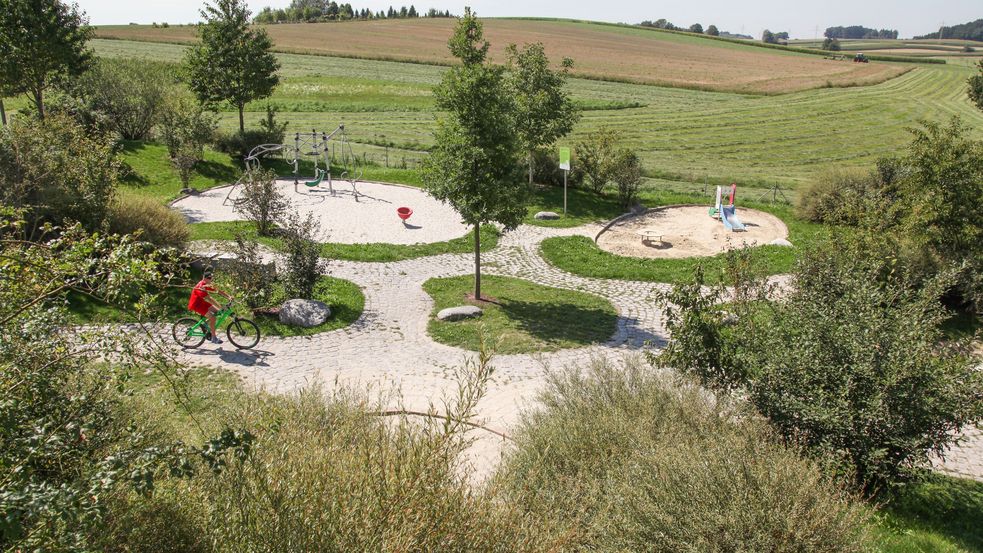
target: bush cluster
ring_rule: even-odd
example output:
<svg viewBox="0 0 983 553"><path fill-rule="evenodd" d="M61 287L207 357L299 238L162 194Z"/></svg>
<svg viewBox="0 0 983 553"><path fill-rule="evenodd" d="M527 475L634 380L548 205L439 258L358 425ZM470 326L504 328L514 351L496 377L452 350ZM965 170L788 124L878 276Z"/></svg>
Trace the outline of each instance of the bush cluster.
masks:
<svg viewBox="0 0 983 553"><path fill-rule="evenodd" d="M111 205L108 220L110 232L121 234L139 233L139 239L161 247L170 247L184 249L190 237L190 228L184 217L153 198L128 195L123 195Z"/></svg>
<svg viewBox="0 0 983 553"><path fill-rule="evenodd" d="M237 159L241 159L247 156L252 149L261 144L280 144L284 141L287 122L278 122L276 119L277 109L267 105L265 118L260 121L258 129L252 129L241 132L237 131L230 133L220 133L215 138L215 148Z"/></svg>
<svg viewBox="0 0 983 553"><path fill-rule="evenodd" d="M889 238L841 233L803 253L780 300L769 300L770 290L760 284L748 284L736 298L720 287L706 297L700 281L662 296L667 309L667 328L675 338L657 362L696 376L715 391L741 390L787 442L802 444L818 459L862 487L870 489L907 480L929 466L930 456L944 452L960 429L983 418L979 397L983 394L983 376L962 352L962 348L944 343L939 328L946 315L938 299L952 279L952 271L927 279L903 260L897 244ZM725 317L715 299L733 298L727 309L738 317Z"/></svg>

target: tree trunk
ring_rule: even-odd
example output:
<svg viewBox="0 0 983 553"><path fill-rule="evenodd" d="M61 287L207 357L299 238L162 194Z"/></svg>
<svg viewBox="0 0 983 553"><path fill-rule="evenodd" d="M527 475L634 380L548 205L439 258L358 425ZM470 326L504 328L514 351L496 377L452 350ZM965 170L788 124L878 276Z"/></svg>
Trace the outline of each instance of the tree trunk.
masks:
<svg viewBox="0 0 983 553"><path fill-rule="evenodd" d="M529 185L533 185L533 158L534 154L531 150L528 154L528 171Z"/></svg>
<svg viewBox="0 0 983 553"><path fill-rule="evenodd" d="M38 112L39 119L44 120L45 118L45 111L43 94L43 90L39 89L33 92L34 102Z"/></svg>
<svg viewBox="0 0 983 553"><path fill-rule="evenodd" d="M475 300L481 300L481 282L480 259L480 224L475 224L474 231L474 241L475 265L474 294Z"/></svg>
<svg viewBox="0 0 983 553"><path fill-rule="evenodd" d="M243 114L244 108L244 104L239 104L238 106L239 122L240 133L244 133L244 118Z"/></svg>
<svg viewBox="0 0 983 553"><path fill-rule="evenodd" d="M2 122L2 126L7 126L7 120L5 108L4 103L2 98L0 98L0 122Z"/></svg>

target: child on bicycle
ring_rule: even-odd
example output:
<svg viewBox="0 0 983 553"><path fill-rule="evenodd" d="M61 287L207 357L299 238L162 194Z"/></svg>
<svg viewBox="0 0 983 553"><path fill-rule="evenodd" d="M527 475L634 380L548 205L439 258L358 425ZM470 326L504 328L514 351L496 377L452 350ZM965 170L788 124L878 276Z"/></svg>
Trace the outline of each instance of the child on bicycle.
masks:
<svg viewBox="0 0 983 553"><path fill-rule="evenodd" d="M212 285L212 270L206 269L201 279L192 290L188 305L188 309L208 319L211 341L214 345L223 343L218 337L216 331L216 313L222 309L222 305L219 302L212 298L211 294L216 293L221 295L231 300L231 296L223 291Z"/></svg>

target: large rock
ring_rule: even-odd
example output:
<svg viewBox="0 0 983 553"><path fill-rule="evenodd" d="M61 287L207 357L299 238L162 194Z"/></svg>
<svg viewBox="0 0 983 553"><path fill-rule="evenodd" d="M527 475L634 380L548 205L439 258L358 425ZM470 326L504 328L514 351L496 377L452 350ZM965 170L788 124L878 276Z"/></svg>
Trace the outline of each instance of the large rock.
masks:
<svg viewBox="0 0 983 553"><path fill-rule="evenodd" d="M322 302L316 300L292 299L283 303L279 311L279 319L281 323L293 326L308 328L322 324L330 317L331 313L329 306Z"/></svg>
<svg viewBox="0 0 983 553"><path fill-rule="evenodd" d="M778 239L773 240L768 244L773 245L785 247L793 247L792 243L785 239L780 238Z"/></svg>
<svg viewBox="0 0 983 553"><path fill-rule="evenodd" d="M535 219L540 220L553 220L560 219L560 215L554 212L544 211L540 211L542 212L537 212L534 216Z"/></svg>
<svg viewBox="0 0 983 553"><path fill-rule="evenodd" d="M483 313L482 309L476 306L467 305L465 306L460 306L443 309L437 315L438 320L445 321L455 321L479 317Z"/></svg>

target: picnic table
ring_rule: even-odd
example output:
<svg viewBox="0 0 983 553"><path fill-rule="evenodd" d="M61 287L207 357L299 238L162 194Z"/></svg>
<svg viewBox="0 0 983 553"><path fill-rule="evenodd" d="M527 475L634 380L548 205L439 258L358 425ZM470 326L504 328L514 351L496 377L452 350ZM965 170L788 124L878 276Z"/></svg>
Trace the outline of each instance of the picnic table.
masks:
<svg viewBox="0 0 983 553"><path fill-rule="evenodd" d="M663 243L663 235L661 231L654 229L642 229L635 232L642 238L642 243L647 243L652 242L657 240L659 243Z"/></svg>

